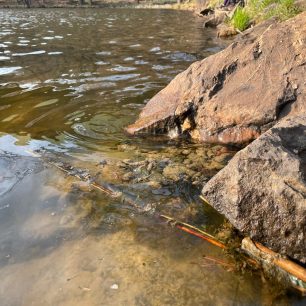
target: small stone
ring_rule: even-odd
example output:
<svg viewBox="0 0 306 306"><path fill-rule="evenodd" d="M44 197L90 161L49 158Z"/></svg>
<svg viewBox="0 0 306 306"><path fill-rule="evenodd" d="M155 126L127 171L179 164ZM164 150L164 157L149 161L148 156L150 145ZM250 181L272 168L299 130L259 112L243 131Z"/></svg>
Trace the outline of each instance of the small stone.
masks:
<svg viewBox="0 0 306 306"><path fill-rule="evenodd" d="M187 118L184 122L181 127L182 131L183 132L187 131L191 129L193 125L191 122L189 118Z"/></svg>
<svg viewBox="0 0 306 306"><path fill-rule="evenodd" d="M107 164L107 161L106 160L102 160L99 162L100 163L98 164L103 166Z"/></svg>
<svg viewBox="0 0 306 306"><path fill-rule="evenodd" d="M125 144L120 144L122 145L119 145L118 144L117 149L122 152L127 151L134 151L138 148L136 146Z"/></svg>
<svg viewBox="0 0 306 306"><path fill-rule="evenodd" d="M152 192L153 194L158 195L168 196L172 194L170 190L166 188L159 188L161 189L152 190Z"/></svg>
<svg viewBox="0 0 306 306"><path fill-rule="evenodd" d="M113 286L112 284L110 288L113 290L118 290L119 288L118 284L113 284Z"/></svg>
<svg viewBox="0 0 306 306"><path fill-rule="evenodd" d="M122 180L126 182L127 182L133 179L134 176L132 172L129 172L127 173L122 176Z"/></svg>
<svg viewBox="0 0 306 306"><path fill-rule="evenodd" d="M153 162L150 162L147 167L147 171L150 172L152 171L154 165Z"/></svg>
<svg viewBox="0 0 306 306"><path fill-rule="evenodd" d="M186 149L185 148L182 152L183 155L189 155L190 153L190 151Z"/></svg>

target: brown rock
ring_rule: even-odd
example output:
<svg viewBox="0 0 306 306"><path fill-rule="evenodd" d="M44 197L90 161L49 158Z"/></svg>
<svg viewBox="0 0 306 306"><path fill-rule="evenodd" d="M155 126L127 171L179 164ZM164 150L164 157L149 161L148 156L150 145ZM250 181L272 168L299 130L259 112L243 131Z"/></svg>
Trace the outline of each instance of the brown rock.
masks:
<svg viewBox="0 0 306 306"><path fill-rule="evenodd" d="M294 18L279 24L274 21L269 21L247 31L226 49L201 61L193 63L187 70L176 76L168 86L152 98L144 108L135 124L129 126L126 131L131 134L144 134L148 133L163 134L174 128L179 133L188 134L192 137L204 142L235 144L245 144L255 139L272 126L281 118L306 111L306 13L302 13ZM182 126L188 117L191 129L183 131Z"/></svg>
<svg viewBox="0 0 306 306"><path fill-rule="evenodd" d="M296 0L295 3L294 3L297 8L303 11L304 10L306 10L306 0Z"/></svg>
<svg viewBox="0 0 306 306"><path fill-rule="evenodd" d="M228 37L233 36L238 34L236 30L233 27L226 24L221 24L217 26L218 33L217 34L218 37Z"/></svg>
<svg viewBox="0 0 306 306"><path fill-rule="evenodd" d="M218 173L204 186L202 193L211 205L226 217L241 232L277 252L288 255L302 263L306 263L306 115L282 120L276 125L244 149L237 153L227 166Z"/></svg>

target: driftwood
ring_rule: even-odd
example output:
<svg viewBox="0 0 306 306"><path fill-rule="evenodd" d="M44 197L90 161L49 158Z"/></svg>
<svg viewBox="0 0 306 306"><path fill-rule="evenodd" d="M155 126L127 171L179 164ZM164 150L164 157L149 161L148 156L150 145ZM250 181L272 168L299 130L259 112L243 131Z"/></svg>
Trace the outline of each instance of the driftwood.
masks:
<svg viewBox="0 0 306 306"><path fill-rule="evenodd" d="M297 289L302 295L306 295L306 269L303 267L273 251L268 248L257 242L252 241L248 236L242 240L241 249L247 253L250 257L256 260L267 274L272 274L277 276L277 278L281 279L291 286ZM200 196L203 202L209 205L209 202L202 196Z"/></svg>
<svg viewBox="0 0 306 306"><path fill-rule="evenodd" d="M258 262L259 262L266 275L271 276L271 274L274 279L276 277L280 281L286 283L291 286L298 290L302 295L306 295L306 269L290 260L273 251L268 248L257 242L252 241L251 238L248 237L243 239L241 247L247 253Z"/></svg>

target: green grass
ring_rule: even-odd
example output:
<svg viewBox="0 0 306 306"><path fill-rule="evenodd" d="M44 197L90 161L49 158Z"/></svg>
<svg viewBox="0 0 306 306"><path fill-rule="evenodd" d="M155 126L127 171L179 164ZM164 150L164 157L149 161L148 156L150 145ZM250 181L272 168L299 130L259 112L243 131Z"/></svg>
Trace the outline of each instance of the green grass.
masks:
<svg viewBox="0 0 306 306"><path fill-rule="evenodd" d="M258 23L262 21L270 18L275 17L283 21L295 16L300 12L293 0L249 0L244 8L238 8L229 23L237 29L241 31L245 30L251 23Z"/></svg>
<svg viewBox="0 0 306 306"><path fill-rule="evenodd" d="M271 4L271 8L266 10L266 12L262 15L263 19L268 19L272 17L276 17L281 20L286 20L296 15L300 12L298 8L294 5L294 0L279 0L274 7Z"/></svg>
<svg viewBox="0 0 306 306"><path fill-rule="evenodd" d="M231 20L231 23L234 28L239 30L242 31L243 31L249 27L250 21L251 20L249 15L245 8L239 7L238 7L235 12Z"/></svg>

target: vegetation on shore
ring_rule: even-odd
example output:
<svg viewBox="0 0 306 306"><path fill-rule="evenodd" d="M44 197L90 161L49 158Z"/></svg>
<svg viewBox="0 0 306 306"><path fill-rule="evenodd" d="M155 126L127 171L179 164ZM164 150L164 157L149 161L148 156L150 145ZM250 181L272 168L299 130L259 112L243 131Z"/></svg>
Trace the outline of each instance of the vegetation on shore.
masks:
<svg viewBox="0 0 306 306"><path fill-rule="evenodd" d="M296 15L301 12L301 9L295 4L295 0L248 0L244 6L238 6L235 10L234 15L227 21L236 29L242 31L246 29L250 26L273 17L275 17L282 21L286 20ZM208 6L215 8L221 6L223 1L217 0L211 0Z"/></svg>

